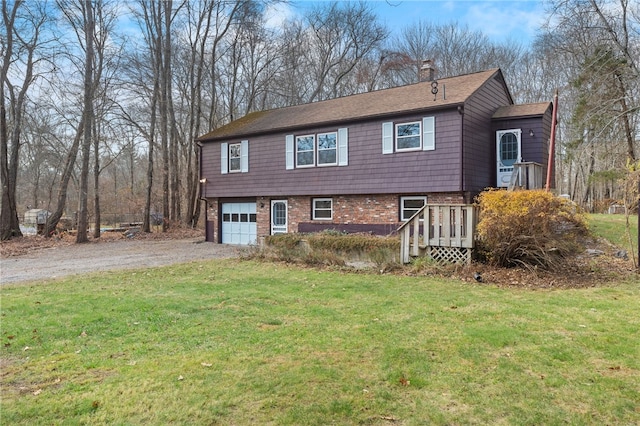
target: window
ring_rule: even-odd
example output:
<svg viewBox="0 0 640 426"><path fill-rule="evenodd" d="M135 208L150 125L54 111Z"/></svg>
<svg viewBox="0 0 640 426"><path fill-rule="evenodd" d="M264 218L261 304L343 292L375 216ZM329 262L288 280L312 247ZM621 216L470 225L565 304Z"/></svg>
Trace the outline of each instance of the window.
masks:
<svg viewBox="0 0 640 426"><path fill-rule="evenodd" d="M241 144L229 144L229 172L241 172Z"/></svg>
<svg viewBox="0 0 640 426"><path fill-rule="evenodd" d="M332 220L332 199L328 198L317 198L313 200L313 220Z"/></svg>
<svg viewBox="0 0 640 426"><path fill-rule="evenodd" d="M515 132L504 132L500 137L500 145L499 149L500 155L500 160L504 166L512 166L518 160L519 152L518 142L518 138Z"/></svg>
<svg viewBox="0 0 640 426"><path fill-rule="evenodd" d="M426 151L435 150L435 117L425 117L420 121L401 123L386 122L382 123L382 154L391 154L395 152L412 151L421 150Z"/></svg>
<svg viewBox="0 0 640 426"><path fill-rule="evenodd" d="M401 197L400 215L401 221L407 221L416 213L426 204L426 197L424 196L412 197Z"/></svg>
<svg viewBox="0 0 640 426"><path fill-rule="evenodd" d="M348 128L341 128L336 132L331 132L297 136L291 135L287 135L285 139L285 161L287 170L291 170L297 168L303 168L329 166L348 166Z"/></svg>
<svg viewBox="0 0 640 426"><path fill-rule="evenodd" d="M247 174L249 166L248 162L249 152L249 142L245 140L238 143L221 143L221 172L222 174L242 172Z"/></svg>
<svg viewBox="0 0 640 426"><path fill-rule="evenodd" d="M296 167L310 167L315 165L315 135L308 135L306 136L300 136L296 137Z"/></svg>
<svg viewBox="0 0 640 426"><path fill-rule="evenodd" d="M318 166L327 165L337 165L337 133L332 133L318 134Z"/></svg>
<svg viewBox="0 0 640 426"><path fill-rule="evenodd" d="M411 122L413 123L396 124L396 151L421 149L421 127L420 122Z"/></svg>

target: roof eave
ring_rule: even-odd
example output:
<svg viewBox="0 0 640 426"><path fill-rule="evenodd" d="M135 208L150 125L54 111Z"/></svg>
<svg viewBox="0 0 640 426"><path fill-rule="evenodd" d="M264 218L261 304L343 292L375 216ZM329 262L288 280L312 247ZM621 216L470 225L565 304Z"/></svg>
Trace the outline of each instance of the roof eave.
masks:
<svg viewBox="0 0 640 426"><path fill-rule="evenodd" d="M222 141L232 139L237 139L267 135L281 133L289 133L294 131L311 127L328 127L348 123L356 123L386 118L390 118L424 112L439 110L457 109L460 106L464 106L465 101L458 102L428 107L415 108L413 109L376 114L354 118L310 123L293 126L289 126L271 129L264 131L259 131L208 137L205 135L195 139L197 143L205 143Z"/></svg>

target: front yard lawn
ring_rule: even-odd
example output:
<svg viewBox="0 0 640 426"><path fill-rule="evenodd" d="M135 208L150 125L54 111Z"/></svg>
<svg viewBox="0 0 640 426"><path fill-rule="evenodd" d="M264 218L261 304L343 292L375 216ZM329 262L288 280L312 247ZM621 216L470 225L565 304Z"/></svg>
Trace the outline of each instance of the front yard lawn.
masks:
<svg viewBox="0 0 640 426"><path fill-rule="evenodd" d="M53 424L214 424L340 425L507 424L640 424L640 287L633 281L607 283L595 288L532 291L433 278L317 270L243 260L219 260L162 268L76 277L53 282L3 286L0 290L2 305L0 423L16 425Z"/></svg>

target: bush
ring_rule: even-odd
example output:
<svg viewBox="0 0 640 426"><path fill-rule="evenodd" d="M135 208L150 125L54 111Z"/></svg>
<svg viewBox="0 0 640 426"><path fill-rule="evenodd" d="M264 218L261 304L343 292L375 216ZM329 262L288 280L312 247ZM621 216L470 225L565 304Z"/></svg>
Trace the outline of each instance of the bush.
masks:
<svg viewBox="0 0 640 426"><path fill-rule="evenodd" d="M580 250L579 237L588 233L585 217L574 203L541 190L531 191L516 191L490 190L479 195L478 200L480 207L480 220L478 227L479 246L489 262L495 265L507 267L520 266L529 268L536 267L544 269L557 269L562 266L562 260Z"/></svg>
<svg viewBox="0 0 640 426"><path fill-rule="evenodd" d="M332 231L325 231L317 233L307 234L296 233L272 235L265 238L266 247L262 251L263 257L268 257L270 252L272 256L282 261L293 263L301 263L312 265L343 266L347 259L352 260L356 258L368 258L378 266L387 267L395 262L394 253L399 252L399 237L380 237L364 234L345 234Z"/></svg>

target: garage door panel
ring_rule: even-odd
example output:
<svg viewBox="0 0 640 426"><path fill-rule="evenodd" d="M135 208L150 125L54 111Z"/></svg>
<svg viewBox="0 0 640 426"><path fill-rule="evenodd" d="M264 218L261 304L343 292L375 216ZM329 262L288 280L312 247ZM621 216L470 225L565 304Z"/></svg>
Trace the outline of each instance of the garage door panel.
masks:
<svg viewBox="0 0 640 426"><path fill-rule="evenodd" d="M222 203L222 242L229 244L237 244L242 245L255 244L257 238L256 215L256 203Z"/></svg>

